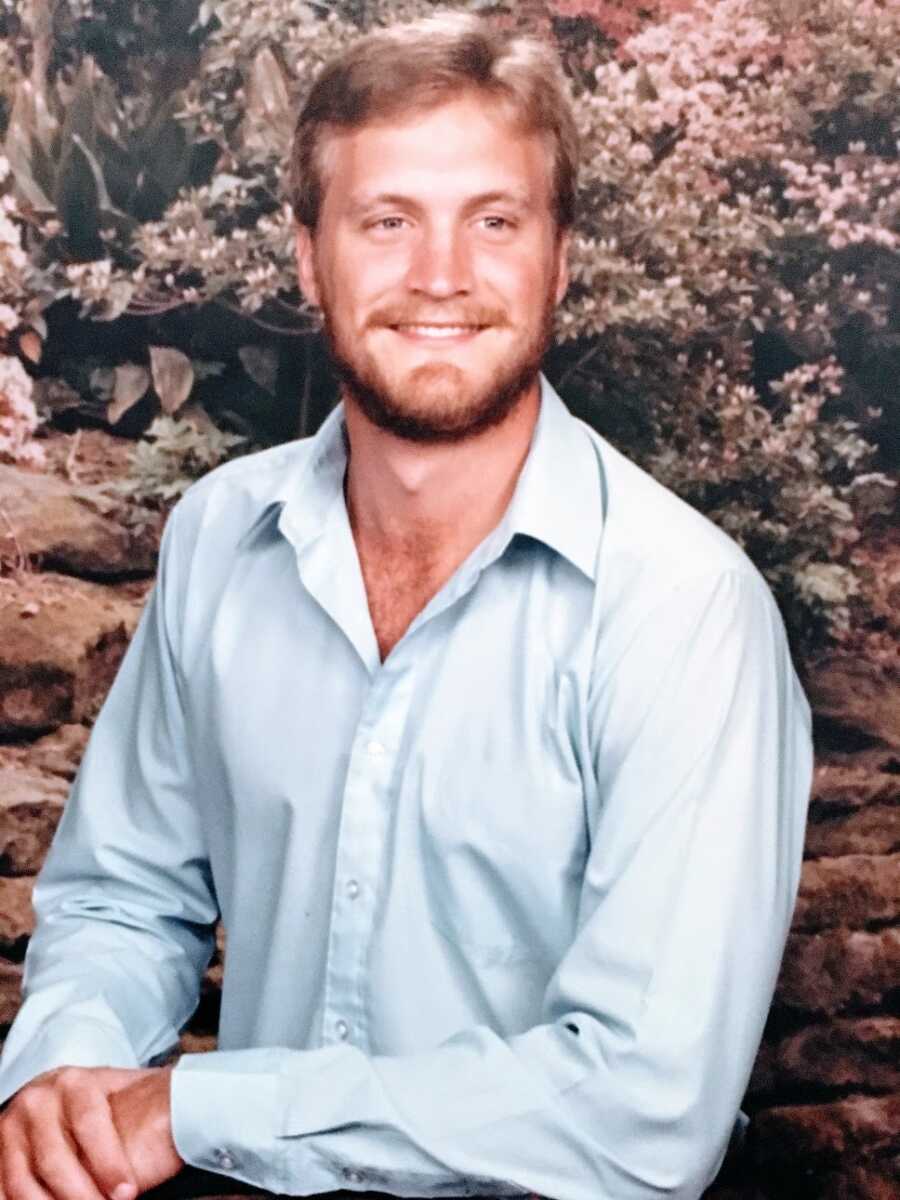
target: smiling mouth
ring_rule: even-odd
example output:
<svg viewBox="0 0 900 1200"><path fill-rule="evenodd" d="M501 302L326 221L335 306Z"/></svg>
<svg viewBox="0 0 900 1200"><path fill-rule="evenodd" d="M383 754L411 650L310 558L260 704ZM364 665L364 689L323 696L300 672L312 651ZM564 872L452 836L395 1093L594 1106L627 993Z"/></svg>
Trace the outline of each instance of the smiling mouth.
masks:
<svg viewBox="0 0 900 1200"><path fill-rule="evenodd" d="M394 332L421 340L429 340L442 341L462 339L473 336L488 327L483 325L453 324L410 324L389 325Z"/></svg>

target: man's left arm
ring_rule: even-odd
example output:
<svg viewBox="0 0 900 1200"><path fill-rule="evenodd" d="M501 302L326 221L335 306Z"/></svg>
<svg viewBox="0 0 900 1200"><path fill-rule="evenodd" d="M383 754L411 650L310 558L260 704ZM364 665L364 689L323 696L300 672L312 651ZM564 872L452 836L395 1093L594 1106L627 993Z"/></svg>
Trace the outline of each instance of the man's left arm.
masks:
<svg viewBox="0 0 900 1200"><path fill-rule="evenodd" d="M586 867L577 936L549 983L539 1025L505 1039L486 1026L467 1028L426 1053L368 1056L348 1043L302 1052L279 1047L185 1055L171 1075L172 1129L178 1152L187 1162L281 1193L305 1195L345 1188L412 1196L529 1191L563 1200L696 1200L720 1167L770 1007L798 885L812 765L809 709L792 668L780 617L760 577L748 567L688 580L662 594L614 665L603 664L593 715L601 803Z"/></svg>

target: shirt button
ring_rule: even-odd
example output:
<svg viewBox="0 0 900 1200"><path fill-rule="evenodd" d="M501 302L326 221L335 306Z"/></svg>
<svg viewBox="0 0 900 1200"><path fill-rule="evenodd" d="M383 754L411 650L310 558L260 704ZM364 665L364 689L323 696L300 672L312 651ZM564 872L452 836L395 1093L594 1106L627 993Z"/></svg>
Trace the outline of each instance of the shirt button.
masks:
<svg viewBox="0 0 900 1200"><path fill-rule="evenodd" d="M380 757L384 755L385 751L384 745L380 742L373 739L368 742L367 747L368 754L372 757Z"/></svg>
<svg viewBox="0 0 900 1200"><path fill-rule="evenodd" d="M338 1038L345 1041L349 1034L349 1027L346 1021L341 1019L336 1022L335 1028Z"/></svg>
<svg viewBox="0 0 900 1200"><path fill-rule="evenodd" d="M237 1165L236 1161L232 1155L225 1149L219 1148L214 1151L214 1157L218 1166L225 1171L229 1171L235 1169Z"/></svg>
<svg viewBox="0 0 900 1200"><path fill-rule="evenodd" d="M364 1175L356 1170L347 1168L342 1172L347 1182L354 1184L361 1184L364 1179Z"/></svg>
<svg viewBox="0 0 900 1200"><path fill-rule="evenodd" d="M349 880L346 886L347 895L352 899L356 899L359 894L361 888L356 880Z"/></svg>

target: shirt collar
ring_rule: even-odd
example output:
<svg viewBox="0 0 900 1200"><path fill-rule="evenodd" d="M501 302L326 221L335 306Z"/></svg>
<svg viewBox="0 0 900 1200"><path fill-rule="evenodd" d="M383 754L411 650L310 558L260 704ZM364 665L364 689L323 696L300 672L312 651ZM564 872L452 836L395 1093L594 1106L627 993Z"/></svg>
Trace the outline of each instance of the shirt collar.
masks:
<svg viewBox="0 0 900 1200"><path fill-rule="evenodd" d="M489 540L494 555L502 552L516 534L536 539L567 559L588 578L596 579L598 551L603 522L600 461L584 425L572 416L545 376L540 374L541 404L530 448L508 509ZM332 505L343 500L343 483L347 460L343 405L338 403L313 438L310 455L299 473L289 471L271 503L281 505L278 527L299 550L322 534Z"/></svg>
<svg viewBox="0 0 900 1200"><path fill-rule="evenodd" d="M545 376L541 373L541 406L530 449L516 486L512 500L499 528L507 527L511 536L517 533L539 540L564 557L589 578L596 579L598 553L603 522L602 489L599 458L585 426L573 416Z"/></svg>

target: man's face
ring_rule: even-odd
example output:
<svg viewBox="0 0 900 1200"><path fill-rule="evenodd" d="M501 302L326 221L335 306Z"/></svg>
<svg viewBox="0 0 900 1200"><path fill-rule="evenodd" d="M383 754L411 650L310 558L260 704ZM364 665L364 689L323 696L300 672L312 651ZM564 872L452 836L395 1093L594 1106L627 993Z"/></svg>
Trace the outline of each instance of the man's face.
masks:
<svg viewBox="0 0 900 1200"><path fill-rule="evenodd" d="M568 234L558 239L551 206L551 157L541 137L519 132L490 100L468 93L420 115L372 123L332 138L328 144L325 193L315 239L301 226L297 236L298 266L304 296L322 309L326 336L346 392L376 424L406 438L420 441L459 440L502 420L535 382L552 334L553 312L566 290Z"/></svg>

